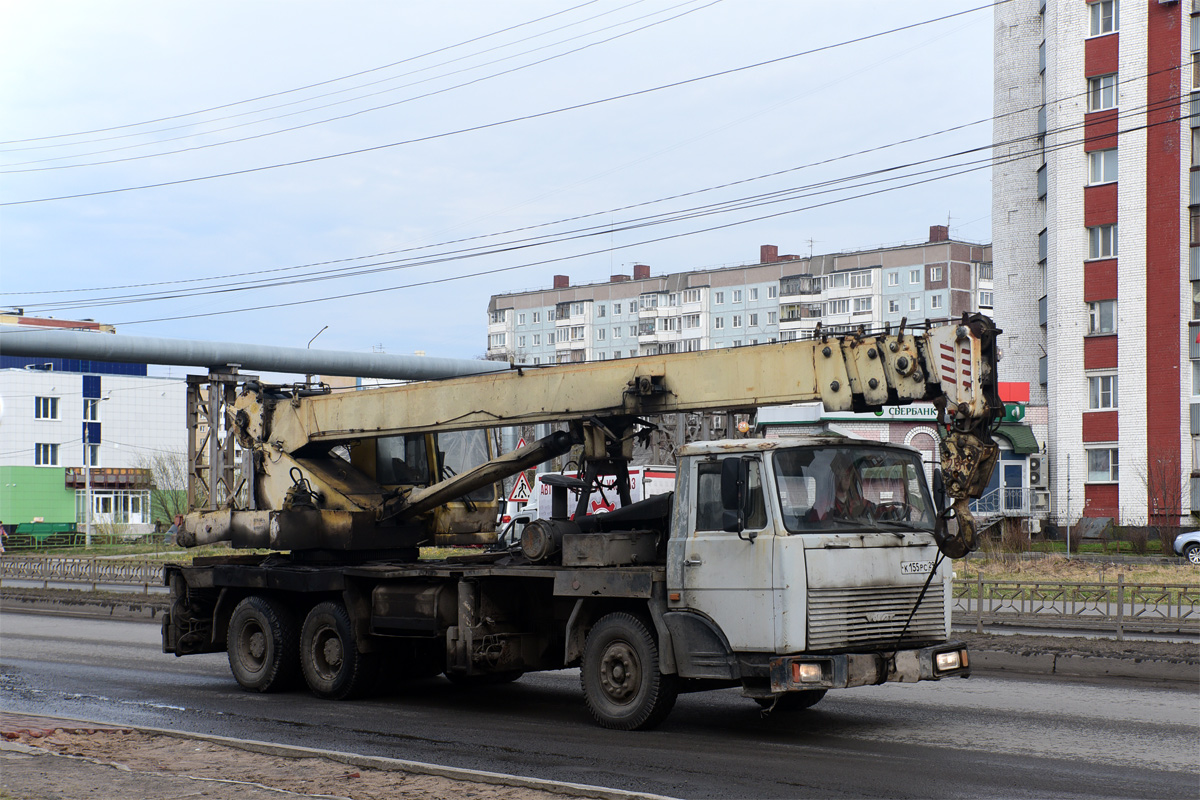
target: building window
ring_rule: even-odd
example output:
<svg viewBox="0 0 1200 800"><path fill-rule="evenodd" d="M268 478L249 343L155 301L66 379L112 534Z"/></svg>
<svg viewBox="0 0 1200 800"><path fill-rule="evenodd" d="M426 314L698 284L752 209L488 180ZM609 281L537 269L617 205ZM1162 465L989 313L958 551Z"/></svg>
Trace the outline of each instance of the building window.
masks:
<svg viewBox="0 0 1200 800"><path fill-rule="evenodd" d="M724 304L724 292L715 292L715 299L714 304Z"/></svg>
<svg viewBox="0 0 1200 800"><path fill-rule="evenodd" d="M99 444L85 444L83 447L83 461L86 466L95 467L99 467Z"/></svg>
<svg viewBox="0 0 1200 800"><path fill-rule="evenodd" d="M749 289L749 300L754 301L758 301L758 288L757 287Z"/></svg>
<svg viewBox="0 0 1200 800"><path fill-rule="evenodd" d="M774 285L768 287L768 298L773 299L777 298L778 294L778 286Z"/></svg>
<svg viewBox="0 0 1200 800"><path fill-rule="evenodd" d="M489 348L501 348L505 346L506 338L506 334L504 333L489 334Z"/></svg>
<svg viewBox="0 0 1200 800"><path fill-rule="evenodd" d="M1113 409L1118 407L1117 387L1117 375L1088 376L1089 392L1089 408L1093 410L1106 409Z"/></svg>
<svg viewBox="0 0 1200 800"><path fill-rule="evenodd" d="M548 322L554 322L556 319L556 311L553 307L549 309L547 309L546 318Z"/></svg>
<svg viewBox="0 0 1200 800"><path fill-rule="evenodd" d="M900 313L900 301L891 298L888 302L888 313Z"/></svg>
<svg viewBox="0 0 1200 800"><path fill-rule="evenodd" d="M518 326L524 326L526 323L526 314L522 313L518 314L517 321Z"/></svg>
<svg viewBox="0 0 1200 800"><path fill-rule="evenodd" d="M547 345L554 345L556 341L556 334L553 332L547 334Z"/></svg>
<svg viewBox="0 0 1200 800"><path fill-rule="evenodd" d="M691 314L683 317L683 327L687 329L694 329L700 327L700 314Z"/></svg>
<svg viewBox="0 0 1200 800"><path fill-rule="evenodd" d="M612 328L612 336L613 340L621 338L622 330L623 329L619 326Z"/></svg>
<svg viewBox="0 0 1200 800"><path fill-rule="evenodd" d="M916 284L920 283L921 277L921 269L912 269L909 273L909 284Z"/></svg>
<svg viewBox="0 0 1200 800"><path fill-rule="evenodd" d="M943 308L943 295L937 294L930 297L930 304L931 310L937 310Z"/></svg>
<svg viewBox="0 0 1200 800"><path fill-rule="evenodd" d="M732 295L732 303L742 303L742 290L733 290Z"/></svg>
<svg viewBox="0 0 1200 800"><path fill-rule="evenodd" d="M1113 448L1087 449L1088 469L1088 482L1115 482L1119 480L1118 463L1118 448Z"/></svg>
<svg viewBox="0 0 1200 800"><path fill-rule="evenodd" d="M1115 148L1095 151L1088 154L1089 164L1089 184L1093 185L1117 181L1117 150Z"/></svg>
<svg viewBox="0 0 1200 800"><path fill-rule="evenodd" d="M83 401L83 419L87 421L98 421L98 411L100 403L100 398L85 398Z"/></svg>
<svg viewBox="0 0 1200 800"><path fill-rule="evenodd" d="M909 311L920 311L922 306L921 305L921 297L909 297Z"/></svg>
<svg viewBox="0 0 1200 800"><path fill-rule="evenodd" d="M850 307L850 303L849 299L843 299L839 300L834 300L827 303L826 313L831 314L844 314L849 313Z"/></svg>
<svg viewBox="0 0 1200 800"><path fill-rule="evenodd" d="M537 347L541 345L541 334L534 334L532 340L533 346Z"/></svg>
<svg viewBox="0 0 1200 800"><path fill-rule="evenodd" d="M1090 78L1088 82L1088 110L1091 112L1115 108L1117 104L1117 73Z"/></svg>
<svg viewBox="0 0 1200 800"><path fill-rule="evenodd" d="M58 419L58 404L59 398L55 397L35 397L35 408L34 415L35 419Z"/></svg>
<svg viewBox="0 0 1200 800"><path fill-rule="evenodd" d="M1110 334L1115 332L1115 300L1108 300L1088 303L1089 315L1089 334Z"/></svg>
<svg viewBox="0 0 1200 800"><path fill-rule="evenodd" d="M596 331L596 337L598 341L605 341L607 333L607 328L598 328Z"/></svg>
<svg viewBox="0 0 1200 800"><path fill-rule="evenodd" d="M719 330L724 328L724 317L716 317L714 320L714 329Z"/></svg>
<svg viewBox="0 0 1200 800"><path fill-rule="evenodd" d="M1089 246L1088 257L1092 259L1117 257L1117 223L1112 224L1096 226L1088 228Z"/></svg>
<svg viewBox="0 0 1200 800"><path fill-rule="evenodd" d="M772 325L777 324L777 312L772 311L768 313L768 317L767 324Z"/></svg>
<svg viewBox="0 0 1200 800"><path fill-rule="evenodd" d="M517 342L517 347L524 349L526 346L526 336L519 336Z"/></svg>
<svg viewBox="0 0 1200 800"><path fill-rule="evenodd" d="M1095 36L1103 35L1117 31L1119 27L1119 0L1101 0L1090 4L1090 19L1089 36Z"/></svg>
<svg viewBox="0 0 1200 800"><path fill-rule="evenodd" d="M942 280L942 268L939 266L934 266L929 268L929 278L930 282L938 282Z"/></svg>
<svg viewBox="0 0 1200 800"><path fill-rule="evenodd" d="M606 306L602 304L598 305L596 310L596 314L598 318L604 318L606 315Z"/></svg>
<svg viewBox="0 0 1200 800"><path fill-rule="evenodd" d="M638 336L638 327L632 325L628 327L629 337L634 337Z"/></svg>
<svg viewBox="0 0 1200 800"><path fill-rule="evenodd" d="M850 284L851 288L865 288L873 285L873 277L871 271L855 272L850 275Z"/></svg>
<svg viewBox="0 0 1200 800"><path fill-rule="evenodd" d="M532 324L539 324L540 322L541 312L537 311L532 313Z"/></svg>
<svg viewBox="0 0 1200 800"><path fill-rule="evenodd" d="M887 286L899 286L899 273L894 271L887 274Z"/></svg>
<svg viewBox="0 0 1200 800"><path fill-rule="evenodd" d="M979 306L982 308L991 308L993 305L993 291L979 291Z"/></svg>
<svg viewBox="0 0 1200 800"><path fill-rule="evenodd" d="M759 317L757 313L753 313L749 315L749 325L752 327L757 327L759 323L758 322Z"/></svg>
<svg viewBox="0 0 1200 800"><path fill-rule="evenodd" d="M618 302L613 304L614 315L620 315L622 312L622 304Z"/></svg>
<svg viewBox="0 0 1200 800"><path fill-rule="evenodd" d="M571 341L584 341L584 326L574 326L570 328L570 337Z"/></svg>
<svg viewBox="0 0 1200 800"><path fill-rule="evenodd" d="M56 466L58 463L58 444L38 443L35 446L35 466Z"/></svg>
<svg viewBox="0 0 1200 800"><path fill-rule="evenodd" d="M489 313L489 321L494 324L503 323L505 320L505 310L497 310Z"/></svg>
<svg viewBox="0 0 1200 800"><path fill-rule="evenodd" d="M864 298L854 298L853 302L854 312L857 313L870 312L872 309L872 297L866 297Z"/></svg>
<svg viewBox="0 0 1200 800"><path fill-rule="evenodd" d="M734 315L732 318L732 327L737 328L742 327L742 319L741 315Z"/></svg>

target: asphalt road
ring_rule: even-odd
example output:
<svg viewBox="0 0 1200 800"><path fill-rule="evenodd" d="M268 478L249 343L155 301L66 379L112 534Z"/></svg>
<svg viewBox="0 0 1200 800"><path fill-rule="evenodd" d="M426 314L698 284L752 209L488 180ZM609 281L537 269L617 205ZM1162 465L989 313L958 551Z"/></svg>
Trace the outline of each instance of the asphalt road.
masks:
<svg viewBox="0 0 1200 800"><path fill-rule="evenodd" d="M177 659L161 653L157 625L6 613L0 616L0 707L12 711L172 729L323 748L691 798L890 797L1000 797L1177 798L1200 796L1200 696L1195 687L1155 688L1112 682L988 678L862 688L831 694L810 712L765 717L735 690L683 696L664 726L649 733L618 733L594 727L583 704L575 670L528 676L511 686L464 691L441 679L428 680L375 700L338 703L319 701L304 693L253 695L239 690L222 654Z"/></svg>

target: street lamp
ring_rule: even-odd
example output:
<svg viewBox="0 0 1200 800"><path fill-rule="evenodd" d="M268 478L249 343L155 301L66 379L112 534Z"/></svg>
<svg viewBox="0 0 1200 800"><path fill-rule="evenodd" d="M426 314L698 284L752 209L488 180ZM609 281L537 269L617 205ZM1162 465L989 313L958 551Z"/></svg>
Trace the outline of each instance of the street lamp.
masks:
<svg viewBox="0 0 1200 800"><path fill-rule="evenodd" d="M330 326L326 325L313 336L309 341L305 349L311 349L312 342ZM305 385L307 389L311 384L311 380L312 374L310 373L306 375Z"/></svg>

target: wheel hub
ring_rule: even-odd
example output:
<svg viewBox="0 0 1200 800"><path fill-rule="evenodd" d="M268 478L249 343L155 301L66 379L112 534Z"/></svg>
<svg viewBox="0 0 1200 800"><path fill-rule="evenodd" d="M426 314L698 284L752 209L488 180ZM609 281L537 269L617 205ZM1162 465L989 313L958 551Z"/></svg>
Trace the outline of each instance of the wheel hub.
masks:
<svg viewBox="0 0 1200 800"><path fill-rule="evenodd" d="M608 647L603 656L600 666L600 685L607 696L615 702L627 702L638 693L641 683L637 655L626 642L615 642Z"/></svg>
<svg viewBox="0 0 1200 800"><path fill-rule="evenodd" d="M255 631L249 636L248 649L249 655L256 660L261 660L264 656L266 652L266 637L262 631Z"/></svg>

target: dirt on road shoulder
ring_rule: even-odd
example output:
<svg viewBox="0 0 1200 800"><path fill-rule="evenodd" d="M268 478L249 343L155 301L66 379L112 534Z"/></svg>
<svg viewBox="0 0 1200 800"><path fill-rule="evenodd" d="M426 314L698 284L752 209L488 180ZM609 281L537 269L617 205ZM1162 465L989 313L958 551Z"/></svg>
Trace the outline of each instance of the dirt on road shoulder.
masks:
<svg viewBox="0 0 1200 800"><path fill-rule="evenodd" d="M82 723L64 723L32 717L16 718L0 713L0 727L5 741L0 743L0 798L19 800L48 800L52 798L117 797L163 800L185 797L202 797L217 800L285 796L350 798L354 800L439 800L450 797L472 800L562 800L565 794L580 797L612 797L606 792L587 794L574 787L560 793L524 786L464 780L397 769L368 768L324 757L270 755L202 740L120 728L81 728Z"/></svg>

